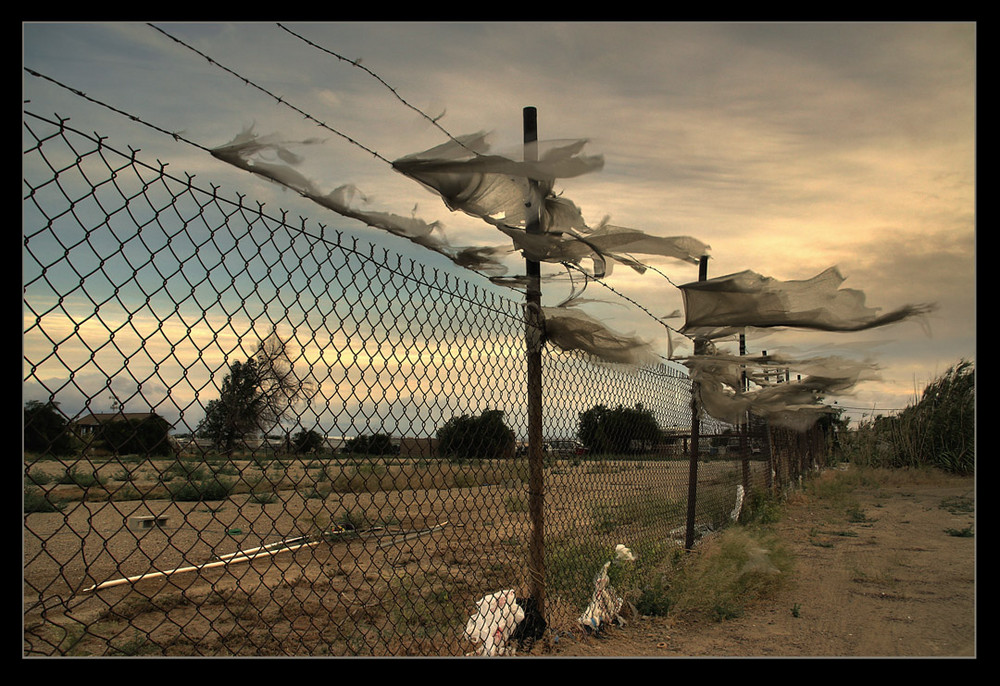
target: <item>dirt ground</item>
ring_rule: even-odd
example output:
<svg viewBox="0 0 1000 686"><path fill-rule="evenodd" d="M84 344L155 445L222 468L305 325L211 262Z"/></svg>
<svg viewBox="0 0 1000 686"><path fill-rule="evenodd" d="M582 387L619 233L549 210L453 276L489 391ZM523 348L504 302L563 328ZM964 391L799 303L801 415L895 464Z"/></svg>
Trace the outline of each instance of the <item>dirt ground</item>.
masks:
<svg viewBox="0 0 1000 686"><path fill-rule="evenodd" d="M664 617L639 617L623 627L613 627L601 637L580 636L562 637L552 646L548 655L570 657L890 657L976 657L975 548L975 479L910 475L908 479L887 476L885 482L853 491L846 499L811 496L811 489L789 498L785 515L774 527L797 557L794 578L772 599L747 608L741 617L720 622L709 619L687 622Z"/></svg>
<svg viewBox="0 0 1000 686"><path fill-rule="evenodd" d="M149 632L152 645L169 645L180 654L283 654L282 637L330 646L329 654L366 653L364 626L383 633L394 631L361 611L393 588L382 576L402 570L426 578L460 579L488 568L485 558L508 554L502 543L518 531L499 531L464 510L502 512L511 489L487 488L462 497L425 492L416 500L356 502L338 496L325 507L393 514L400 528L419 528L439 523L446 503L452 529L463 531L463 538L424 536L395 547L382 548L376 539L314 548L235 568L117 587L97 595L79 594L79 588L122 574L142 573L152 563L161 570L208 556L207 545L220 552L258 544L248 533L257 529L295 531L294 518L308 519L310 500L257 505L239 500L212 508L193 503L162 503L172 526L148 531L138 539L148 556L126 555L136 544L136 535L121 526L136 505L129 503L81 503L65 512L30 515L26 579L52 599L67 597L73 621L95 626L121 644L137 627ZM529 652L540 657L786 657L975 656L975 479L892 473L845 494L832 495L813 487L794 491L774 529L797 559L793 576L774 598L746 608L741 616L723 622L666 617L636 617L623 627L612 627L599 638L561 630ZM617 489L650 488L651 468L614 475ZM392 654L462 654L465 645L427 647L416 643ZM50 651L45 625L30 632L31 651ZM262 598L252 623L232 608ZM87 638L73 654L102 654L106 647ZM356 635L342 636L345 619L355 620ZM237 603L236 588L261 589ZM561 501L553 498L553 524L559 520ZM499 580L479 578L480 587L493 587ZM668 482L676 476L664 466L660 477ZM239 541L226 534L237 528L245 532ZM92 532L82 548L79 531ZM838 477L832 469L819 479Z"/></svg>

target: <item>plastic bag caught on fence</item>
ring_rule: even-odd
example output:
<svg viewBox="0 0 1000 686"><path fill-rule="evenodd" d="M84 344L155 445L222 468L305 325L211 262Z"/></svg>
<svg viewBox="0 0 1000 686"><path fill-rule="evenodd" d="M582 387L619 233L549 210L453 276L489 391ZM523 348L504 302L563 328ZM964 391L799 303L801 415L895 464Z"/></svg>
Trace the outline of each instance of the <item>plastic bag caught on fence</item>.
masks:
<svg viewBox="0 0 1000 686"><path fill-rule="evenodd" d="M655 363L658 359L650 342L637 337L612 331L601 322L585 313L564 308L548 307L542 309L545 320L545 339L565 351L579 350L594 356L606 362L636 365Z"/></svg>
<svg viewBox="0 0 1000 686"><path fill-rule="evenodd" d="M506 273L506 267L500 259L510 248L503 246L481 246L455 247L450 245L439 222L428 222L417 217L376 210L368 206L368 199L353 184L343 184L329 192L322 191L317 184L292 167L300 163L303 158L290 150L292 146L317 144L318 140L286 141L275 135L261 136L247 128L228 143L212 150L211 154L218 159L295 191L321 206L347 218L355 219L373 228L384 230L445 256L460 266L498 277Z"/></svg>
<svg viewBox="0 0 1000 686"><path fill-rule="evenodd" d="M594 590L591 601L578 620L579 624L589 631L597 633L608 623L616 623L622 625L626 622L621 615L626 600L611 586L608 570L614 562L628 562L635 561L636 557L630 549L619 543L615 550L615 558L605 563L594 579Z"/></svg>
<svg viewBox="0 0 1000 686"><path fill-rule="evenodd" d="M477 603L477 612L468 619L464 634L474 642L481 644L475 654L492 656L513 653L513 648L508 647L507 643L518 624L525 618L525 612L518 603L513 588L483 596Z"/></svg>
<svg viewBox="0 0 1000 686"><path fill-rule="evenodd" d="M690 370L691 379L696 382L700 405L709 415L722 421L738 423L750 412L766 419L774 425L801 431L810 428L817 420L833 411L821 401L829 394L843 395L850 392L860 381L877 379L876 367L872 361L857 361L835 357L796 359L776 355L766 356L739 356L716 353L685 358L684 363ZM775 376L777 369L804 372L805 378L778 383ZM756 388L745 391L744 380L751 380Z"/></svg>
<svg viewBox="0 0 1000 686"><path fill-rule="evenodd" d="M730 515L730 519L734 522L738 521L741 513L745 495L744 485L740 484L736 488L736 503Z"/></svg>
<svg viewBox="0 0 1000 686"><path fill-rule="evenodd" d="M637 558L631 550L622 544L618 544L615 550L616 560L627 561L635 561Z"/></svg>
<svg viewBox="0 0 1000 686"><path fill-rule="evenodd" d="M686 322L681 332L707 339L723 337L738 333L745 327L785 327L844 332L866 330L925 315L935 309L933 304L907 305L880 315L879 309L866 306L866 295L858 289L840 288L845 279L836 267L831 267L809 280L783 281L761 275L749 270L680 286L685 304Z"/></svg>

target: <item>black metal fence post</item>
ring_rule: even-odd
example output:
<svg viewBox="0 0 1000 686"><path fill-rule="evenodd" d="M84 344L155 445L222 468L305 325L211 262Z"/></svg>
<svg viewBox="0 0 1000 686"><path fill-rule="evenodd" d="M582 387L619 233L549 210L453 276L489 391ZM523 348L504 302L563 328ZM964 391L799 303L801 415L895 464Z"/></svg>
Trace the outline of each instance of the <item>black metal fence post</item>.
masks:
<svg viewBox="0 0 1000 686"><path fill-rule="evenodd" d="M691 391L691 436L688 485L688 503L685 544L685 549L690 550L694 545L699 452L700 448L700 408L698 396L698 383L693 381ZM699 281L706 281L708 256L702 256L699 265ZM705 348L704 341L696 338L694 345L695 355L703 354Z"/></svg>
<svg viewBox="0 0 1000 686"><path fill-rule="evenodd" d="M750 412L744 413L742 424L738 429L739 431L740 450L742 470L742 482L745 493L748 493L751 485L750 456ZM739 335L739 352L740 356L746 356L746 336L744 332ZM741 392L747 392L749 389L749 383L745 367L741 374Z"/></svg>
<svg viewBox="0 0 1000 686"><path fill-rule="evenodd" d="M532 525L529 559L530 591L537 615L544 618L545 582L544 491L542 416L542 374L541 365L542 331L540 276L540 263L526 258L526 272L528 279L526 298L527 396L528 418L529 498L529 509ZM524 161L537 161L537 110L533 107L525 107L523 111L524 145ZM536 182L530 181L526 229L527 233L541 233L541 199Z"/></svg>

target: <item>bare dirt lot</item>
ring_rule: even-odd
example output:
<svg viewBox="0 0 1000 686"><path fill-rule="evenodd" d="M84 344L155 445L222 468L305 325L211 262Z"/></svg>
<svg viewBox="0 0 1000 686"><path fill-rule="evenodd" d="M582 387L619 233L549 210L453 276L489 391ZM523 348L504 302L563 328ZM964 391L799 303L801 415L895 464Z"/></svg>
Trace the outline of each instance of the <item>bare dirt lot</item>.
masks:
<svg viewBox="0 0 1000 686"><path fill-rule="evenodd" d="M975 479L952 478L920 472L884 473L845 494L825 495L821 483L789 498L784 517L773 526L797 558L794 577L771 599L746 608L741 617L719 622L706 618L687 621L664 617L639 617L623 627L613 627L598 639L590 636L561 637L549 650L555 656L618 657L744 656L767 657L817 656L830 657L976 657L975 552ZM821 479L836 479L838 474L830 472Z"/></svg>
<svg viewBox="0 0 1000 686"><path fill-rule="evenodd" d="M468 610L477 593L507 581L501 562L524 558L509 542L525 537L513 518L503 531L481 512L505 513L524 486L510 485L414 493L403 491L356 496L331 493L326 501L286 495L284 503L255 504L245 495L212 505L164 501L155 514L169 517L169 527L136 534L121 526L137 503L78 503L61 512L33 514L27 520L25 579L46 598L40 605L26 592L27 651L57 655L81 636L74 627L90 627L68 654L101 655L114 646L117 653L187 655L329 654L460 655L470 648L459 640L461 627L450 626L420 642L409 634L440 587L449 591L450 620ZM740 616L720 622L696 616L634 617L625 627L611 627L599 639L563 629L531 647L531 656L554 657L898 656L975 657L975 480L924 472L842 472L830 470L791 493L773 530L794 556L796 568L775 596L744 608ZM325 512L366 511L394 519L392 528L420 530L450 519L447 535L424 535L384 548L380 537L319 546L245 565L115 587L97 594L80 593L83 587L106 579L210 559L210 554L262 544L251 532L292 534L313 517L310 503L322 503ZM601 483L602 497L622 489L650 488L651 475L673 484L682 465L661 465L614 474L615 482ZM566 500L551 498L552 523L565 522ZM36 615L47 607L50 624L37 624ZM421 587L402 584L406 579L420 579ZM126 554L140 544L144 555ZM391 613L375 612L388 601Z"/></svg>

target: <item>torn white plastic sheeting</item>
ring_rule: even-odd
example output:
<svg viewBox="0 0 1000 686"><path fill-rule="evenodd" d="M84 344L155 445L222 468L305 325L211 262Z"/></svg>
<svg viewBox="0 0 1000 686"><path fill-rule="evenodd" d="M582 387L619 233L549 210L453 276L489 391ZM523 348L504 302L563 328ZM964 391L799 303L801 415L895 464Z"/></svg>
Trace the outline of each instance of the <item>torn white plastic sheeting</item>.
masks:
<svg viewBox="0 0 1000 686"><path fill-rule="evenodd" d="M517 602L514 589L507 589L485 596L477 602L477 612L468 619L464 634L474 642L481 644L475 654L492 656L505 654L514 650L506 645L517 625L525 618L525 612Z"/></svg>
<svg viewBox="0 0 1000 686"><path fill-rule="evenodd" d="M623 620L619 614L624 603L624 599L611 587L608 570L613 561L609 561L604 564L594 580L594 590L591 601L578 620L579 624L592 631L597 632L606 624L615 622L622 623Z"/></svg>
<svg viewBox="0 0 1000 686"><path fill-rule="evenodd" d="M406 156L393 162L395 169L440 195L447 207L481 219L506 233L526 258L534 261L577 264L586 257L594 261L593 276L600 278L610 273L609 258L643 272L646 266L631 257L631 253L662 256L695 263L710 249L703 243L688 236L670 237L654 236L638 230L610 225L605 220L595 227L589 227L578 207L570 200L553 192L555 179L572 177L600 170L603 166L602 156L581 154L586 140L542 142L538 161L518 161L509 156L490 153L485 133L478 133L457 139L423 152ZM541 222L537 233L527 233L529 221L537 215Z"/></svg>
<svg viewBox="0 0 1000 686"><path fill-rule="evenodd" d="M344 184L328 192L321 191L315 183L290 166L299 163L302 158L291 151L289 146L318 143L317 138L301 141L284 141L275 136L260 136L247 128L228 143L210 151L213 156L234 166L277 183L297 192L304 197L342 216L358 220L370 227L384 230L414 242L447 257L462 266L491 275L506 274L506 266L495 257L510 248L479 246L452 248L443 235L443 230L439 222L427 222L416 217L408 217L363 207L369 201L354 185ZM266 157L277 157L277 162Z"/></svg>
<svg viewBox="0 0 1000 686"><path fill-rule="evenodd" d="M586 257L594 260L593 276L602 277L609 273L609 258L643 272L645 265L631 257L631 253L662 256L695 263L710 249L702 242L687 236L661 237L630 228L612 226L605 220L595 227L589 227L575 203L553 192L553 181L599 170L603 167L603 156L580 154L586 140L543 142L537 161L519 161L507 156L490 153L484 132L464 136L423 152L402 157L392 163L394 169L438 194L449 209L477 217L506 233L525 257L534 261L577 264ZM285 141L275 135L261 136L246 128L231 141L210 151L216 158L287 187L337 213L404 237L446 256L462 266L491 275L504 274L507 267L494 258L503 249L478 246L452 248L442 236L440 223L357 207L355 200L360 194L348 183L328 192L321 191L314 182L292 167L302 162L302 156L291 151L291 146L317 144L321 140ZM527 234L528 223L540 207L540 233Z"/></svg>
<svg viewBox="0 0 1000 686"><path fill-rule="evenodd" d="M604 162L600 155L580 155L586 141L538 142L539 152L537 161L519 161L510 156L491 153L485 131L463 136L425 151L411 154L395 160L392 167L438 194L452 211L460 211L493 224L525 229L530 220L541 208L542 230L583 228L582 218L573 204L554 195L552 189L555 179L575 177L601 169Z"/></svg>
<svg viewBox="0 0 1000 686"><path fill-rule="evenodd" d="M876 366L871 360L857 361L833 356L799 359L775 355L763 356L741 356L722 354L690 356L682 361L689 370L691 378L696 384L700 405L709 415L719 420L736 424L744 421L748 412L766 418L775 425L802 431L814 425L816 421L834 410L820 401L828 394L842 394L850 392L860 381L877 379ZM778 369L804 373L804 378L781 383L775 381ZM750 390L744 390L744 379L751 381L756 387Z"/></svg>
<svg viewBox="0 0 1000 686"><path fill-rule="evenodd" d="M736 488L736 503L733 510L730 515L731 521L736 522L739 518L743 504L745 494L743 485L739 484Z"/></svg>
<svg viewBox="0 0 1000 686"><path fill-rule="evenodd" d="M580 350L608 362L638 365L656 363L658 358L650 343L640 338L611 331L603 323L584 313L563 307L543 307L545 339L565 351Z"/></svg>
<svg viewBox="0 0 1000 686"><path fill-rule="evenodd" d="M715 338L736 333L746 327L785 327L832 331L859 331L882 326L925 314L933 310L933 305L907 305L880 316L879 309L865 306L865 295L861 290L839 288L845 280L836 267L831 267L811 279L783 281L761 275L750 270L706 280L681 285L687 319L682 332L704 338Z"/></svg>
<svg viewBox="0 0 1000 686"><path fill-rule="evenodd" d="M375 210L367 206L369 200L355 187L346 183L327 193L294 168L303 158L290 150L293 145L314 144L319 140L285 141L275 136L261 136L246 128L231 141L210 151L216 158L280 184L338 214L407 239L447 257L457 265L491 276L497 284L519 283L502 279L508 269L500 258L516 249L528 260L577 266L588 279L608 276L615 261L641 272L647 268L631 254L657 255L696 264L710 247L689 236L663 237L609 224L605 218L595 227L588 226L577 205L553 192L554 180L598 171L604 164L600 156L580 154L586 140L539 144L538 161L520 161L490 152L483 133L473 134L394 161L393 168L440 195L449 209L482 219L506 235L513 245L453 247L448 243L440 223ZM632 364L657 362L647 342L614 333L595 320L584 315L552 312L549 340L564 350L583 350L608 361ZM528 233L529 217L540 216L540 231ZM580 266L585 259L594 262L590 272Z"/></svg>

